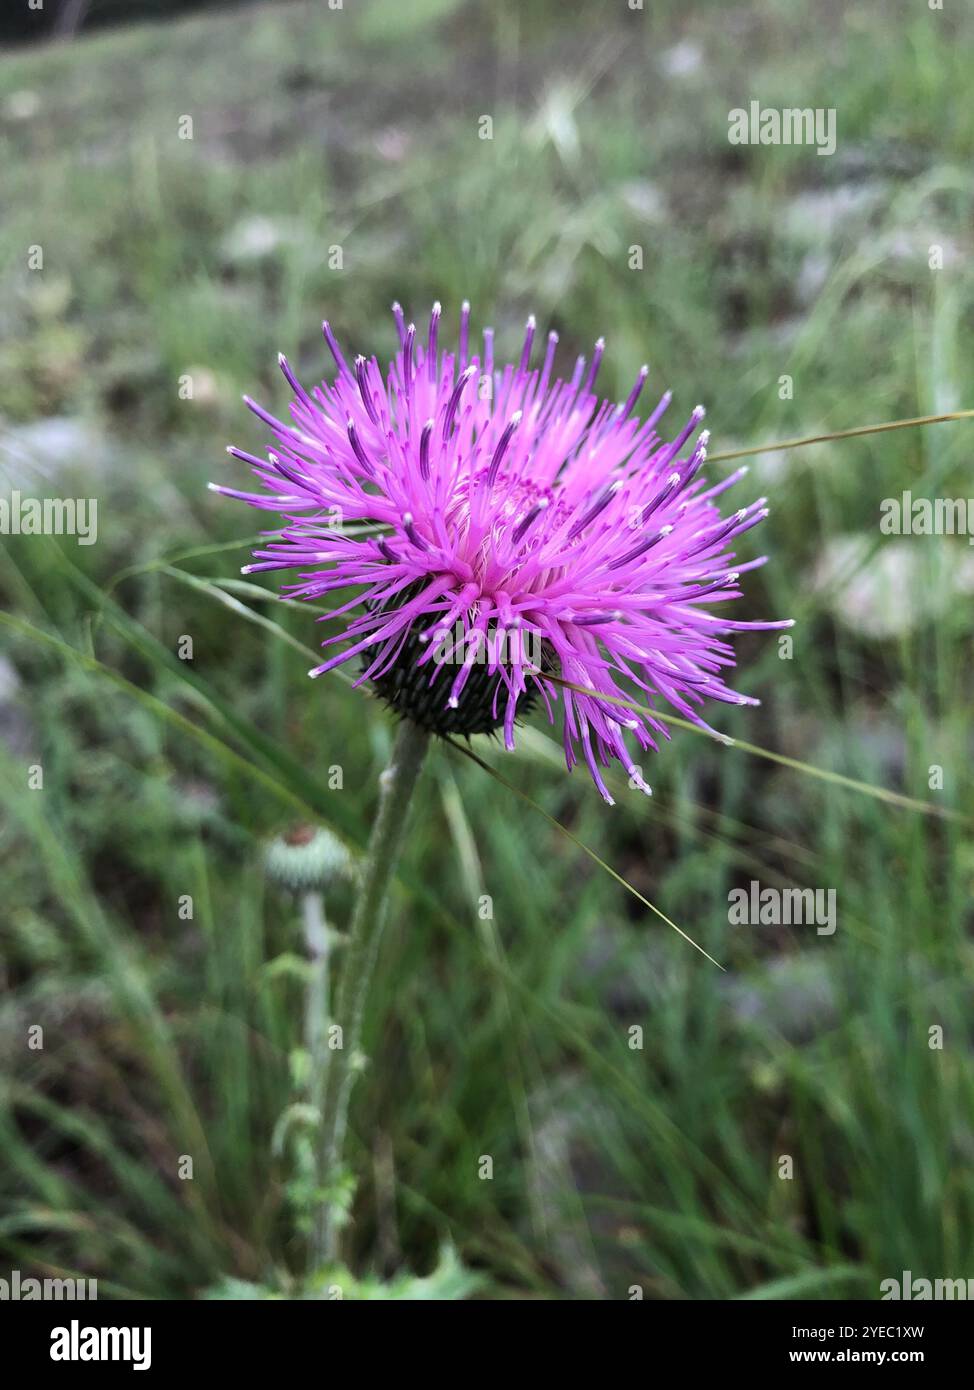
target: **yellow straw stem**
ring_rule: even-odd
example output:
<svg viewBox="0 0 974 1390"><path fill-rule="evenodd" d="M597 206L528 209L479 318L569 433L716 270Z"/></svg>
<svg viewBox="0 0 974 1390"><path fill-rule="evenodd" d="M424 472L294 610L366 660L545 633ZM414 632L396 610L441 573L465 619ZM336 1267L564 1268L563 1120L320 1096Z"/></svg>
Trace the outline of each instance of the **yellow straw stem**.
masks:
<svg viewBox="0 0 974 1390"><path fill-rule="evenodd" d="M708 462L723 461L844 439L891 431L899 429L974 418L974 409L955 412L905 419L817 435L781 441L760 446L709 454Z"/></svg>

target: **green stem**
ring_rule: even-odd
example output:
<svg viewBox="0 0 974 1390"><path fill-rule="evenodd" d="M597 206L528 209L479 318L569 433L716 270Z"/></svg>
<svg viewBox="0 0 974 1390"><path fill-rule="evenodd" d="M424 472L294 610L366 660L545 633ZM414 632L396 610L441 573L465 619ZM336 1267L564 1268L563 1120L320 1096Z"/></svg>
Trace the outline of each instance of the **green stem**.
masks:
<svg viewBox="0 0 974 1390"><path fill-rule="evenodd" d="M320 1111L323 1105L330 1054L327 1043L329 996L329 961L330 949L329 930L325 915L323 895L318 891L309 891L302 896L301 906L304 937L308 960L308 978L305 1027L305 1043L309 1061L310 1077L308 1096L310 1103Z"/></svg>
<svg viewBox="0 0 974 1390"><path fill-rule="evenodd" d="M342 1047L333 1052L326 1082L319 1153L319 1182L330 1193L320 1205L316 1252L325 1263L337 1259L340 1221L330 1190L340 1178L350 1096L358 1068L363 1019L386 913L389 886L402 848L409 802L418 779L430 734L405 718L398 727L390 764L380 777L379 803L363 867L359 891L348 936L333 1020L342 1028Z"/></svg>

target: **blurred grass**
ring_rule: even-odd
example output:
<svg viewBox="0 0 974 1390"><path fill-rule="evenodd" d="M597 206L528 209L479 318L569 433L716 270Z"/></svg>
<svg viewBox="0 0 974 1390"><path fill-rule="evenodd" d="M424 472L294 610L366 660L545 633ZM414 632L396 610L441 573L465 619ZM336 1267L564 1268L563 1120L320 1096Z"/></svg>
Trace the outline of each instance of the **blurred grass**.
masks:
<svg viewBox="0 0 974 1390"><path fill-rule="evenodd" d="M207 478L233 481L222 444L259 445L238 393L282 404L278 348L309 378L328 370L317 326L325 313L351 349L391 353L393 297L418 316L437 297L452 322L464 296L509 349L528 311L559 329L566 360L606 333L605 390L624 395L644 359L682 412L704 399L717 450L974 404L971 357L974 111L961 99L974 52L972 19L892 2L801 11L781 0L625 9L384 1L338 11L304 3L105 34L0 60L0 224L4 248L0 406L5 486L99 497L99 545L5 537L0 566L11 744L0 765L4 873L0 1244L12 1265L97 1275L104 1293L184 1297L234 1280L289 1288L306 1261L299 1143L271 1144L282 1112L302 1095L298 905L262 876L262 843L295 815L319 817L354 846L363 844L390 730L384 711L337 680L310 689L296 644L316 645L310 615L238 595L292 640L228 613L210 582L237 575L253 518L204 491ZM430 1273L449 1242L493 1296L593 1297L874 1297L886 1276L964 1276L974 1269L974 1066L969 1018L973 857L966 833L679 732L645 770L657 793L606 809L537 720L513 759L487 744L477 750L729 967L723 977L521 802L446 748L429 769L391 927L353 1128L359 1191L349 1255L360 1274ZM739 493L772 498L760 545L772 562L748 577L750 616L796 616L793 660L766 636L740 642L741 685L765 703L714 717L730 735L970 815L971 616L961 539L913 541L906 581L918 621L881 584L871 603L900 619L878 636L843 587L812 582L836 538L862 536L866 574L890 543L876 527L883 496L970 494L971 427L945 425L756 459ZM729 147L726 112L750 101L837 108L838 152ZM728 926L727 891L749 880L836 888L839 931ZM37 421L54 421L71 446L38 461ZM43 765L44 791L27 791L27 766ZM29 245L44 247L43 272L25 269ZM477 1178L480 1155L494 1157L494 1181ZM194 638L191 664L175 655L182 634ZM944 270L930 271L929 246L944 246Z"/></svg>

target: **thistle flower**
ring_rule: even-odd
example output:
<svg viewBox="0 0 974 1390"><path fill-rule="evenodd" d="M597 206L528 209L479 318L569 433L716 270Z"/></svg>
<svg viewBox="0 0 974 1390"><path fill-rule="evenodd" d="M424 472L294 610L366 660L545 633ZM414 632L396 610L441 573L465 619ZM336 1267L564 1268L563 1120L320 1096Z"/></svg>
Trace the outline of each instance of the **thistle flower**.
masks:
<svg viewBox="0 0 974 1390"><path fill-rule="evenodd" d="M286 516L285 530L258 550L244 573L290 568L299 572L287 595L313 600L342 589L355 592L327 616L346 620L342 631L323 640L326 650L343 645L309 673L314 678L357 658L360 682L369 681L400 713L434 733L467 735L502 728L505 745L513 749L515 720L540 698L552 722L560 698L567 767L583 757L603 798L613 801L599 770L617 758L638 788L649 793L625 740L655 750L668 729L651 711L659 700L706 729L700 710L706 701L758 704L728 688L722 675L735 661L727 636L739 630L779 628L790 623L733 621L712 610L740 596L739 577L764 560L734 564L733 542L767 515L764 497L725 518L717 500L747 469L706 487L702 475L707 439L700 406L668 442L656 430L671 400L667 391L643 422L634 414L649 371L643 366L625 402L600 400L594 388L605 343L597 341L590 363L580 356L568 381L552 377L559 335L550 332L539 365L531 367L537 325L529 318L519 362L496 366L492 330L484 329L482 352L471 351L468 304L463 303L456 351L439 348L441 307L435 304L424 342L394 305L400 347L385 376L375 357L347 362L327 321L322 328L337 369L333 382L305 390L282 354L279 365L293 393L288 424L245 396L246 403L274 436L265 460L232 447L229 452L249 465L267 492L249 493L211 484L214 490ZM605 698L634 696L651 708L639 714Z"/></svg>

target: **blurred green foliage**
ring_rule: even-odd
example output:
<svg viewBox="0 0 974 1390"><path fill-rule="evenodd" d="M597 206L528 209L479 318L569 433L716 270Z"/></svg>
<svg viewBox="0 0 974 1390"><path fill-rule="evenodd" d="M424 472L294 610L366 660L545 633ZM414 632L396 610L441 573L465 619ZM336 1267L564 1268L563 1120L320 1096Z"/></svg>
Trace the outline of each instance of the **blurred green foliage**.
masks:
<svg viewBox="0 0 974 1390"><path fill-rule="evenodd" d="M451 324L464 296L511 350L529 310L561 332L565 362L606 333L605 390L624 396L644 359L680 417L703 399L716 451L972 404L974 108L963 100L974 54L972 17L894 0L845 7L784 4L518 5L381 0L336 11L305 3L115 31L0 62L1 404L4 484L99 497L99 544L4 537L0 866L4 872L0 1244L11 1265L97 1275L103 1294L308 1293L301 1123L281 1130L281 1115L304 1100L299 903L264 876L265 842L293 819L315 820L361 848L390 735L387 715L338 679L308 686L312 615L229 589L264 518L206 493L206 479L240 479L222 445L261 446L239 392L284 406L278 349L310 380L329 369L318 326L326 312L349 351L392 353L391 299L418 317L439 297ZM353 1124L354 1197L346 1258L364 1282L430 1274L450 1241L462 1266L449 1295L624 1298L873 1296L902 1270L962 1278L974 1269L974 1066L970 1025L972 851L958 823L902 810L683 732L645 766L655 798L626 793L609 813L583 775L568 776L545 722L535 717L512 758L488 742L477 749L727 966L718 973L529 807L446 748L431 762L389 932ZM798 618L791 660L766 636L740 642L740 685L765 703L712 716L728 734L970 817L971 614L964 538L892 543L878 533L879 501L901 493L970 495L971 426L958 423L757 457L737 494L771 497L772 516L751 541L771 562L748 576L748 615ZM751 101L837 108L838 152L729 146L726 113ZM839 931L728 926L727 891L751 880L837 889ZM277 625L262 628L227 608L228 593ZM27 767L40 763L44 791L27 791Z"/></svg>

